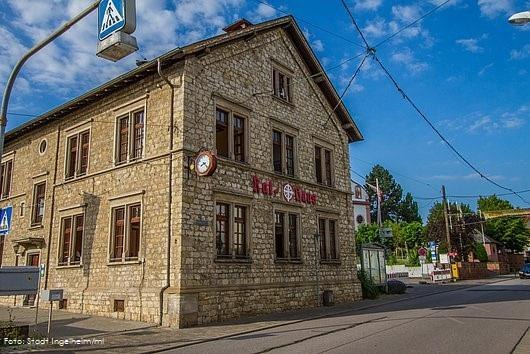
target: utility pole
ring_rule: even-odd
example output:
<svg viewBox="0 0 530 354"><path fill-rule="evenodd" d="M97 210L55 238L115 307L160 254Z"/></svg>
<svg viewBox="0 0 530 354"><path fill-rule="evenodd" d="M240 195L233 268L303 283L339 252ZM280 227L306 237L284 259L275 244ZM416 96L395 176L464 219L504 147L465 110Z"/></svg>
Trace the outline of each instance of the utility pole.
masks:
<svg viewBox="0 0 530 354"><path fill-rule="evenodd" d="M449 224L448 215L448 207L447 203L445 186L443 184L442 186L442 191L443 207L445 223L446 235L447 239L448 253L451 253L452 251L450 236ZM450 260L450 255L449 258Z"/></svg>
<svg viewBox="0 0 530 354"><path fill-rule="evenodd" d="M376 178L376 186L377 204L377 222L380 229L382 225L382 224L381 201L382 203L381 196L381 191L380 193L378 178Z"/></svg>

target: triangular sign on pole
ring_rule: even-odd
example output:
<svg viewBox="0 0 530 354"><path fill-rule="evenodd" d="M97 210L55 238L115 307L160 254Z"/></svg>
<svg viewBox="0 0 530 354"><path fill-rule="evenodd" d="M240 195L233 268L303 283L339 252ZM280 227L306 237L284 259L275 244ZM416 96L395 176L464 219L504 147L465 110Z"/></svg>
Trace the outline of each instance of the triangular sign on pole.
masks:
<svg viewBox="0 0 530 354"><path fill-rule="evenodd" d="M8 219L7 211L6 210L3 214L0 224L0 230L9 230L9 226Z"/></svg>
<svg viewBox="0 0 530 354"><path fill-rule="evenodd" d="M113 1L109 0L107 4L101 26L100 33L101 34L102 33L112 26L119 22L122 22L124 19L122 15L117 9Z"/></svg>

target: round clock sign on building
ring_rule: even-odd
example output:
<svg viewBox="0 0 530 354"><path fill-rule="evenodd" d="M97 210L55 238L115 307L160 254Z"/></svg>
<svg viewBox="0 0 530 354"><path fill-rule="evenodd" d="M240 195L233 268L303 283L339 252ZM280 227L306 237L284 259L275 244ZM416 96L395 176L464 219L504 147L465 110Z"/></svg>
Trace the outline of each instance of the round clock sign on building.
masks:
<svg viewBox="0 0 530 354"><path fill-rule="evenodd" d="M197 156L194 164L195 170L198 176L211 176L215 172L217 165L217 159L215 155L209 151L201 151Z"/></svg>

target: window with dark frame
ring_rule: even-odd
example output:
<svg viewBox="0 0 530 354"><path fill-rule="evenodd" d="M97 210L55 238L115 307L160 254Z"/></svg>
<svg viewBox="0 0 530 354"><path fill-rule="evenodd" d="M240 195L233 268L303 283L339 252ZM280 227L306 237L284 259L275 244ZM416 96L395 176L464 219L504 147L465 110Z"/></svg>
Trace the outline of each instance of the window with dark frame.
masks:
<svg viewBox="0 0 530 354"><path fill-rule="evenodd" d="M295 176L295 137L284 132L278 129L274 129L272 133L273 149L272 155L273 157L273 168L274 172L281 173L290 176Z"/></svg>
<svg viewBox="0 0 530 354"><path fill-rule="evenodd" d="M123 300L114 300L114 304L113 308L114 312L124 312L125 305L125 301Z"/></svg>
<svg viewBox="0 0 530 354"><path fill-rule="evenodd" d="M275 244L276 258L279 260L296 261L300 260L299 243L299 239L298 228L299 230L298 214L288 213L280 211L275 211Z"/></svg>
<svg viewBox="0 0 530 354"><path fill-rule="evenodd" d="M338 248L337 229L337 221L332 219L320 218L318 220L319 229L320 245L320 255L322 261L337 261L339 258Z"/></svg>
<svg viewBox="0 0 530 354"><path fill-rule="evenodd" d="M82 257L84 226L84 215L81 214L62 218L61 221L60 251L58 266L76 265L80 264Z"/></svg>
<svg viewBox="0 0 530 354"><path fill-rule="evenodd" d="M275 172L277 172L281 173L282 171L282 133L276 130L273 130L273 167Z"/></svg>
<svg viewBox="0 0 530 354"><path fill-rule="evenodd" d="M45 202L45 198L46 182L42 182L35 185L34 188L34 192L32 210L32 226L41 225L43 221Z"/></svg>
<svg viewBox="0 0 530 354"><path fill-rule="evenodd" d="M2 163L0 169L0 197L3 199L9 197L11 194L12 176L13 164L13 160L9 160Z"/></svg>
<svg viewBox="0 0 530 354"><path fill-rule="evenodd" d="M247 128L246 119L243 115L238 114L231 110L216 107L216 147L218 155L227 158L240 162L246 162L247 158Z"/></svg>
<svg viewBox="0 0 530 354"><path fill-rule="evenodd" d="M85 175L88 169L90 135L90 131L86 130L68 138L67 141L67 155L65 179L73 178Z"/></svg>
<svg viewBox="0 0 530 354"><path fill-rule="evenodd" d="M216 231L215 229L217 256L220 258L248 258L248 216L247 207L242 205L218 202L216 205Z"/></svg>
<svg viewBox="0 0 530 354"><path fill-rule="evenodd" d="M319 146L315 146L315 176L317 183L322 184L326 186L333 186L334 182L333 180L332 165L333 164L332 151L328 149Z"/></svg>
<svg viewBox="0 0 530 354"><path fill-rule="evenodd" d="M133 261L138 260L141 235L141 215L142 211L140 203L138 203L112 208L112 226L110 262L116 262Z"/></svg>
<svg viewBox="0 0 530 354"><path fill-rule="evenodd" d="M145 112L142 108L141 110L135 110L117 118L116 147L116 157L115 155L116 164L121 164L143 158L144 149L145 131Z"/></svg>
<svg viewBox="0 0 530 354"><path fill-rule="evenodd" d="M291 91L291 77L282 71L274 67L273 72L273 84L274 96L279 98L288 102L292 102Z"/></svg>

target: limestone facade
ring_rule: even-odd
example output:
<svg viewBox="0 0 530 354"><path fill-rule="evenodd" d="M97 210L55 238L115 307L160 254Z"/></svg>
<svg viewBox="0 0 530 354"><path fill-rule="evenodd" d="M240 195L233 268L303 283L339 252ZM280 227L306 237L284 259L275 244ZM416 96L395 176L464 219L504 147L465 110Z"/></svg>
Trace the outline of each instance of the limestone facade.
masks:
<svg viewBox="0 0 530 354"><path fill-rule="evenodd" d="M335 303L354 301L362 297L356 274L353 210L349 166L349 143L363 137L350 134L355 124L340 121L329 100L330 92L323 92L299 46L305 43L294 20L289 17L232 32L162 56L160 76L156 61L92 92L8 134L2 162L12 161L11 189L0 205L13 207L12 231L4 238L1 266L46 264L40 288L63 288L66 301L61 304L66 310L180 327L202 324L248 315L320 305L323 291L332 290ZM237 142L235 128L228 128L228 157L218 156L218 168L211 177L199 177L190 168L198 151L204 148L218 153L220 139L215 121L219 110L226 112L230 123L243 122ZM273 93L278 71L288 78L288 100ZM281 172L275 171L273 132L281 133ZM31 303L31 297L0 297L0 303L22 305ZM317 175L317 150L320 157L321 181ZM78 148L73 148L72 138L77 138ZM229 210L222 216L221 207Z"/></svg>

